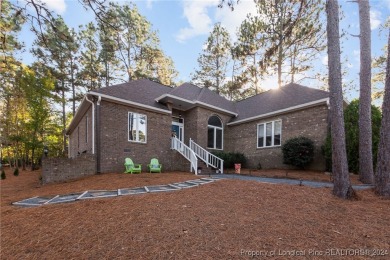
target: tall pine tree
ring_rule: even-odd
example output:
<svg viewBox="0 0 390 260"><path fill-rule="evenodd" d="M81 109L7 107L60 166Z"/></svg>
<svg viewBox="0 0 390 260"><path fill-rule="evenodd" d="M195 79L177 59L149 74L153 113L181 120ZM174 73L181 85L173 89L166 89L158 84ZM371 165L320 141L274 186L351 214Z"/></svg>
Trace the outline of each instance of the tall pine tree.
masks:
<svg viewBox="0 0 390 260"><path fill-rule="evenodd" d="M199 55L198 62L199 70L196 70L193 76L192 81L199 85L210 89L220 94L225 83L226 74L227 72L228 64L231 58L231 48L230 37L228 31L218 23L214 25L214 26L212 31L207 39L206 44L205 42L203 53Z"/></svg>
<svg viewBox="0 0 390 260"><path fill-rule="evenodd" d="M333 194L338 197L346 199L353 198L355 194L350 183L346 150L344 124L342 86L341 66L340 57L340 45L339 22L339 6L337 0L327 0L326 4L327 20L327 31L328 53L329 83L330 105L331 136L332 142L332 171L334 178L334 183Z"/></svg>
<svg viewBox="0 0 390 260"><path fill-rule="evenodd" d="M378 157L376 173L375 178L375 190L378 195L390 198L390 133L390 69L390 32L389 30L388 41L387 53L386 68L386 75L384 95L382 107L382 119L380 136L380 140L378 150Z"/></svg>

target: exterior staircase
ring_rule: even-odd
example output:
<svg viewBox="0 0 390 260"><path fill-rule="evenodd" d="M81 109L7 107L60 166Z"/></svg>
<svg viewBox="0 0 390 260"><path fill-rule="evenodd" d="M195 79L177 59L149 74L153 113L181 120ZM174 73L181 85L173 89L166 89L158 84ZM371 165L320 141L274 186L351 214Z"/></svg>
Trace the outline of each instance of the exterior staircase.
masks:
<svg viewBox="0 0 390 260"><path fill-rule="evenodd" d="M194 171L197 176L199 174L204 175L219 174L223 174L223 160L209 152L197 144L190 138L190 146L188 146L182 142L176 137L172 137L171 142L171 149L178 151L181 154L191 163L190 172Z"/></svg>
<svg viewBox="0 0 390 260"><path fill-rule="evenodd" d="M198 163L198 175L214 175L221 174L218 170L218 174L217 172L217 169L214 168L209 166L204 162L201 160L199 160Z"/></svg>

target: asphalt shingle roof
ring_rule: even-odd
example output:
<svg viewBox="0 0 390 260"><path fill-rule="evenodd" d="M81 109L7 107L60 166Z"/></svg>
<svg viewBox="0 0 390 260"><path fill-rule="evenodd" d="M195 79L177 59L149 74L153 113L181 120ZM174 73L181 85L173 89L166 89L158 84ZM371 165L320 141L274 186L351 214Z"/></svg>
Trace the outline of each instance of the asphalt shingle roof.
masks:
<svg viewBox="0 0 390 260"><path fill-rule="evenodd" d="M238 121L246 119L260 115L265 114L311 102L327 98L329 97L329 93L325 91L307 87L293 83L289 84L277 89L273 89L252 97L243 100L236 103L236 107L238 116L231 121L233 122Z"/></svg>
<svg viewBox="0 0 390 260"><path fill-rule="evenodd" d="M167 93L172 90L172 88L146 79L140 79L125 83L102 88L98 90L95 90L95 92L106 95L131 101L161 109L169 110L166 106L155 101L155 99L162 95Z"/></svg>
<svg viewBox="0 0 390 260"><path fill-rule="evenodd" d="M238 102L232 102L210 90L206 88L200 88L190 83L186 83L178 87L173 88L145 79L142 79L103 88L95 91L99 93L123 99L161 109L168 110L167 106L155 100L165 94L167 94L194 102L198 101L239 115L233 118L231 122L235 122L284 109L323 99L328 98L329 94L328 92L303 86L295 83L291 83L283 87L265 92Z"/></svg>
<svg viewBox="0 0 390 260"><path fill-rule="evenodd" d="M169 94L192 101L197 101L205 103L228 111L236 114L236 110L234 102L230 101L214 92L206 88L201 88L195 85L189 83L185 83L180 86L172 90Z"/></svg>

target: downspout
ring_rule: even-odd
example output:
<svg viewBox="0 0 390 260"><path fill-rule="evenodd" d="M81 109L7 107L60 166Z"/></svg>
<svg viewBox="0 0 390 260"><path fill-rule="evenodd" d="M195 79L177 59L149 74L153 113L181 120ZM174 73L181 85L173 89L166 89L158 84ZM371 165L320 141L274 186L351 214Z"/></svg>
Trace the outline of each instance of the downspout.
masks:
<svg viewBox="0 0 390 260"><path fill-rule="evenodd" d="M95 106L93 101L89 100L87 95L86 94L85 99L92 104L92 154L95 154Z"/></svg>
<svg viewBox="0 0 390 260"><path fill-rule="evenodd" d="M71 154L70 149L71 146L70 141L70 135L66 135L66 136L68 139L68 158L71 158Z"/></svg>
<svg viewBox="0 0 390 260"><path fill-rule="evenodd" d="M96 143L96 147L97 151L96 156L96 170L97 174L100 174L101 172L101 156L100 137L100 110L101 96L98 96L97 104L96 109L96 136L97 134Z"/></svg>

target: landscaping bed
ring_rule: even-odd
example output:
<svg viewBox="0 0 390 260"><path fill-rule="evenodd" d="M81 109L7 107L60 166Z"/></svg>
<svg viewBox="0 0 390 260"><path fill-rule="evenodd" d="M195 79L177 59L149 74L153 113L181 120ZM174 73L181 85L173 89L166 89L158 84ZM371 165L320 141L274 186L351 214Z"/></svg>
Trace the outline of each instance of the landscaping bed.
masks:
<svg viewBox="0 0 390 260"><path fill-rule="evenodd" d="M74 193L86 190L105 190L167 184L196 179L195 175L186 173L140 174L141 175L105 174L87 177L83 179L61 184L39 185L39 172L21 172L17 178L9 172L6 180L0 181L1 189L1 259L115 259L247 259L253 254L274 255L276 259L286 259L289 254L305 254L294 258L299 259L337 259L346 258L340 254L355 254L348 259L368 259L367 254L381 254L374 259L388 259L390 244L390 201L378 198L371 190L358 191L361 201L346 201L335 198L329 188L313 188L302 186L280 185L234 180L222 180L193 188L170 192L152 193L80 201L76 203L55 204L32 208L24 208L10 205L12 202L34 196ZM316 257L312 254L323 254Z"/></svg>

